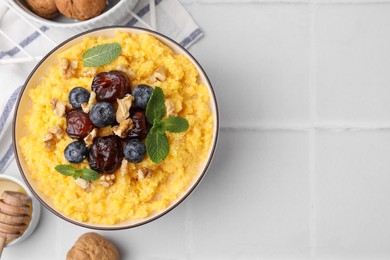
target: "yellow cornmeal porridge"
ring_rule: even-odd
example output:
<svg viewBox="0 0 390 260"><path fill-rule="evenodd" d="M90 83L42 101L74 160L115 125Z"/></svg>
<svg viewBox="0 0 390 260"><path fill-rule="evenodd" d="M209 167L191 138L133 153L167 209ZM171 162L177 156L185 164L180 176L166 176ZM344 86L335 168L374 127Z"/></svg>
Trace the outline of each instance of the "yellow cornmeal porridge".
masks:
<svg viewBox="0 0 390 260"><path fill-rule="evenodd" d="M58 55L58 63L47 72L40 83L28 93L32 101L31 111L25 118L24 123L29 133L20 140L20 145L33 177L38 183L39 189L47 196L52 199L56 208L67 216L79 221L102 224L112 224L127 220L132 220L146 217L152 213L162 211L174 200L184 192L193 179L199 176L199 165L205 164L212 142L214 125L213 116L209 108L210 95L205 85L199 84L197 71L193 64L186 57L174 54L172 50L155 38L147 34L131 34L117 31L114 38L87 38L81 43L65 51ZM62 129L66 129L66 119L55 115L50 103L55 98L67 103L69 91L76 86L82 86L90 91L93 77L96 73L118 69L119 68L130 68L135 74L130 77L132 89L139 84L147 84L161 87L174 113L186 119L190 128L184 133L167 133L170 145L169 155L159 164L155 164L147 156L140 164L128 163L127 167L128 173L122 176L120 169L115 172L116 180L112 186L104 187L95 182L93 191L88 192L79 187L73 178L58 173L54 168L61 164L69 164L64 156L64 148L74 140L66 135L57 143L54 152L47 152L44 147L43 136L51 127L59 125ZM121 55L111 63L98 68L94 74L87 76L89 68L83 68L81 57L86 50L99 44L117 42L122 46ZM62 58L78 62L74 75L66 79L60 64ZM150 77L159 66L166 68L166 80L150 83ZM141 166L153 170L152 177L139 179L137 173ZM80 168L89 167L86 160L80 164L72 166Z"/></svg>

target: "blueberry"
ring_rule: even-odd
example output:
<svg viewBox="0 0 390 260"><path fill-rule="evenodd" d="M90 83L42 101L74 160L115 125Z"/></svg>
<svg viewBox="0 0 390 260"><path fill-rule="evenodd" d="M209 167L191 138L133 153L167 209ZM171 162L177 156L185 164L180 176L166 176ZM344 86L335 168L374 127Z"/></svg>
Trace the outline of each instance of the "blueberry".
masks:
<svg viewBox="0 0 390 260"><path fill-rule="evenodd" d="M132 92L132 94L134 97L135 106L145 109L152 93L153 92L153 88L149 86L144 84L139 84L141 85L136 86Z"/></svg>
<svg viewBox="0 0 390 260"><path fill-rule="evenodd" d="M87 102L88 102L89 98L90 98L90 94L87 89L80 87L74 87L70 92L68 98L73 107L80 108L82 103Z"/></svg>
<svg viewBox="0 0 390 260"><path fill-rule="evenodd" d="M127 141L123 149L123 153L126 159L130 162L137 163L141 162L144 158L146 154L146 150L145 145L138 140L130 140L128 141Z"/></svg>
<svg viewBox="0 0 390 260"><path fill-rule="evenodd" d="M83 161L86 157L88 152L88 150L84 143L80 141L76 141L71 143L65 148L64 153L65 158L71 163L79 163Z"/></svg>
<svg viewBox="0 0 390 260"><path fill-rule="evenodd" d="M98 102L97 104L93 106L89 114L89 116L91 120L94 125L100 128L114 124L116 120L116 113L114 108L112 104L107 102Z"/></svg>

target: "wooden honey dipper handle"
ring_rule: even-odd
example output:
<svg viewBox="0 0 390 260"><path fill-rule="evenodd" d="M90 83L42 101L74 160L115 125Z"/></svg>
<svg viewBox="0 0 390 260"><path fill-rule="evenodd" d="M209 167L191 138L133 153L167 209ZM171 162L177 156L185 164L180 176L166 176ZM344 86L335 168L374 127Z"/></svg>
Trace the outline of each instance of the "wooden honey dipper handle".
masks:
<svg viewBox="0 0 390 260"><path fill-rule="evenodd" d="M7 234L0 232L0 259L2 254L2 252L4 247L5 247L7 239L8 240L12 240L17 238L21 235L19 234Z"/></svg>
<svg viewBox="0 0 390 260"><path fill-rule="evenodd" d="M0 209L3 213L14 216L27 215L31 215L31 207L29 206L23 205L17 206L6 204L1 198L0 200Z"/></svg>
<svg viewBox="0 0 390 260"><path fill-rule="evenodd" d="M4 191L2 195L3 200L6 204L16 206L20 206L31 205L31 198L27 195L19 192L9 191Z"/></svg>
<svg viewBox="0 0 390 260"><path fill-rule="evenodd" d="M18 192L9 191L5 191L2 195L2 199L0 199L0 258L4 247L8 240L15 239L22 235L28 226L31 219L32 205L31 198L25 194Z"/></svg>
<svg viewBox="0 0 390 260"><path fill-rule="evenodd" d="M0 259L3 251L4 246L6 245L6 241L7 237L5 236L0 235Z"/></svg>

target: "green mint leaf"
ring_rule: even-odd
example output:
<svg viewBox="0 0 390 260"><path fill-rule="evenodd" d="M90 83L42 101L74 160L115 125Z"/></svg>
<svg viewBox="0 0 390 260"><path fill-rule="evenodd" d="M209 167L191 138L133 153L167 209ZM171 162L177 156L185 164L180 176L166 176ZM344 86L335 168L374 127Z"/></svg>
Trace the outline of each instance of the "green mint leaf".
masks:
<svg viewBox="0 0 390 260"><path fill-rule="evenodd" d="M175 133L183 132L187 130L189 126L188 122L185 118L179 117L171 117L167 118L162 121L164 124L167 131Z"/></svg>
<svg viewBox="0 0 390 260"><path fill-rule="evenodd" d="M147 119L150 124L154 124L156 120L157 121L160 121L163 116L164 116L166 111L165 104L165 99L164 94L161 88L159 87L155 87L149 100L146 109L146 115Z"/></svg>
<svg viewBox="0 0 390 260"><path fill-rule="evenodd" d="M62 174L66 176L74 176L76 174L78 170L70 165L57 165L55 168L55 170Z"/></svg>
<svg viewBox="0 0 390 260"><path fill-rule="evenodd" d="M162 121L156 122L156 120L153 126L153 131L155 131L159 133L160 134L164 134L166 131L165 123Z"/></svg>
<svg viewBox="0 0 390 260"><path fill-rule="evenodd" d="M73 176L73 177L76 181L79 177L80 179L81 174L81 170L77 170Z"/></svg>
<svg viewBox="0 0 390 260"><path fill-rule="evenodd" d="M120 55L121 51L121 45L117 43L107 43L109 44L105 44L97 45L89 49L83 54L82 58L84 65L84 67L96 67L108 64L114 60Z"/></svg>
<svg viewBox="0 0 390 260"><path fill-rule="evenodd" d="M91 169L85 168L81 170L81 174L80 178L81 178L87 181L95 181L99 178L100 174L97 172Z"/></svg>
<svg viewBox="0 0 390 260"><path fill-rule="evenodd" d="M158 163L159 163L166 158L169 152L169 144L168 139L165 133L161 133L156 129L153 127L148 134L146 138L146 149L149 157L153 162Z"/></svg>

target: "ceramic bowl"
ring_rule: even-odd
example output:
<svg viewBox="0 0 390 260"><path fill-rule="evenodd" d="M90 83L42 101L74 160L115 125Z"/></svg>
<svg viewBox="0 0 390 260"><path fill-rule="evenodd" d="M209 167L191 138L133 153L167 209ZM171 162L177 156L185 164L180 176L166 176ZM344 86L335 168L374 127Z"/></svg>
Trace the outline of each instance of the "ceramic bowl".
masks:
<svg viewBox="0 0 390 260"><path fill-rule="evenodd" d="M115 25L122 24L126 17L129 17L129 10L132 10L135 6L139 0L111 0L107 1L107 8L103 13L96 17L83 21L79 21L74 19L70 19L61 14L54 19L50 20L43 18L37 15L30 10L26 4L25 0L9 0L10 4L20 13L30 20L49 27L58 28L69 30L75 32L80 32L103 26Z"/></svg>
<svg viewBox="0 0 390 260"><path fill-rule="evenodd" d="M88 228L108 230L113 229L123 229L138 226L154 220L165 214L177 206L194 190L204 176L211 162L216 147L219 125L219 119L216 98L211 84L202 68L192 55L177 43L171 39L161 34L148 30L139 28L117 27L106 27L89 31L78 35L69 39L58 46L54 49L46 56L42 60L34 69L24 84L21 94L17 102L14 119L14 128L13 135L16 160L23 177L31 190L35 195L47 208L60 217L72 223ZM31 105L31 101L28 95L29 90L35 86L41 79L50 66L54 65L57 61L57 54L81 42L86 37L113 37L116 31L122 31L134 34L150 34L171 48L174 52L185 56L192 62L199 72L199 80L208 88L210 96L210 102L209 106L214 116L215 128L214 126L213 139L207 161L199 168L199 174L182 194L179 198L172 202L165 210L155 213L144 219L123 222L113 225L101 225L82 222L72 219L64 215L55 208L51 200L45 196L38 188L36 181L33 180L21 151L18 140L25 135L22 121L24 116L28 111Z"/></svg>
<svg viewBox="0 0 390 260"><path fill-rule="evenodd" d="M25 183L18 179L12 176L11 176L4 174L0 175L0 180L8 180L13 182L17 184L31 197L32 201L32 211L31 220L27 228L21 236L7 244L6 246L11 246L20 243L26 239L32 234L36 227L39 221L41 212L41 206L37 199L35 198L30 190L26 185Z"/></svg>

